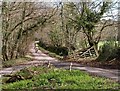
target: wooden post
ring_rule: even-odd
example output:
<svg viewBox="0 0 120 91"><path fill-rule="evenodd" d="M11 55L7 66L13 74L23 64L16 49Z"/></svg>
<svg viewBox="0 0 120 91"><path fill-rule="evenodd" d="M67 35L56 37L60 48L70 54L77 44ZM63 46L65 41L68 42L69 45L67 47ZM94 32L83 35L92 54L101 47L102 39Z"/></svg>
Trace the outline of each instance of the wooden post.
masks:
<svg viewBox="0 0 120 91"><path fill-rule="evenodd" d="M99 55L98 51L95 45L93 47L95 51L97 58Z"/></svg>
<svg viewBox="0 0 120 91"><path fill-rule="evenodd" d="M48 67L50 67L50 61L48 61Z"/></svg>
<svg viewBox="0 0 120 91"><path fill-rule="evenodd" d="M92 55L91 50L89 50L90 58Z"/></svg>
<svg viewBox="0 0 120 91"><path fill-rule="evenodd" d="M72 63L71 61L69 69L71 73L72 66Z"/></svg>

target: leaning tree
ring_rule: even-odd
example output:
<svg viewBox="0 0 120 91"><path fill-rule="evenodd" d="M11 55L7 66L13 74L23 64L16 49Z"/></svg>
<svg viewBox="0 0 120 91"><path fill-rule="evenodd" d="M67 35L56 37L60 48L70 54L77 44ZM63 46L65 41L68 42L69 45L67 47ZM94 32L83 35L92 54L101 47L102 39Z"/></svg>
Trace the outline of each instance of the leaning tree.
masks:
<svg viewBox="0 0 120 91"><path fill-rule="evenodd" d="M97 29L95 28L100 26L97 26L103 17L103 16L114 4L110 2L85 2L75 3L71 2L73 3L69 3L66 5L70 7L68 8L73 8L70 11L70 16L65 17L68 18L69 22L68 28L69 26L71 29L71 23L73 27L74 25L74 29L76 29L76 30L81 32L85 34L87 38L89 46L89 48L93 47L97 56L99 55L98 52L97 46L101 38L102 31L105 30L103 29L109 26L111 26L115 23L111 22L113 23L108 23L108 21L103 22L103 24L101 28L102 29L96 30ZM96 37L96 32L97 30L97 35ZM77 10L76 11L76 12L73 11Z"/></svg>

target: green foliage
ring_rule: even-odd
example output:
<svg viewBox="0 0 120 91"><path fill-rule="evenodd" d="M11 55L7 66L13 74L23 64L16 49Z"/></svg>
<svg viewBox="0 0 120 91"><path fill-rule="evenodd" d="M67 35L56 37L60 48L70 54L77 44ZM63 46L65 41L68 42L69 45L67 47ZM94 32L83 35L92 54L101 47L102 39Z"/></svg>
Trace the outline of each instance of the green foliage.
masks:
<svg viewBox="0 0 120 91"><path fill-rule="evenodd" d="M39 49L44 53L45 53L50 56L56 58L60 60L63 60L63 56L57 55L57 54L44 49L45 48L43 48L39 46Z"/></svg>
<svg viewBox="0 0 120 91"><path fill-rule="evenodd" d="M119 84L108 79L97 77L93 77L88 74L89 73L82 72L78 70L73 70L70 72L69 70L53 68L47 69L49 68L41 67L34 67L29 69L33 70L37 72L41 72L40 73L36 75L35 74L33 78L28 80L24 80L8 84L3 85L3 89L27 89L31 90L36 88L43 89L114 89L118 87L119 85Z"/></svg>
<svg viewBox="0 0 120 91"><path fill-rule="evenodd" d="M50 31L49 36L52 43L55 47L63 46L62 45L62 37L59 31Z"/></svg>
<svg viewBox="0 0 120 91"><path fill-rule="evenodd" d="M86 35L88 39L89 46L93 46L93 45L98 43L99 41L99 39L96 39L100 37L93 37L95 34L96 29L95 31L95 25L99 22L100 22L101 17L102 19L103 14L105 14L109 8L110 3L106 2L102 2L101 5L101 6L97 12L97 10L93 10L89 7L89 3L82 3L83 7L80 7L84 10L81 10L81 13L77 13L73 19L71 19L71 21L75 21L74 24L77 30L81 31L86 34ZM74 7L77 7L77 4L75 4Z"/></svg>
<svg viewBox="0 0 120 91"><path fill-rule="evenodd" d="M63 56L68 55L68 51L66 47L59 47L49 46L45 48L47 49L47 50L51 52L56 53L58 55Z"/></svg>
<svg viewBox="0 0 120 91"><path fill-rule="evenodd" d="M98 58L99 61L105 61L110 60L117 57L117 51L118 47L116 46L114 41L106 41L102 46L100 50L100 54Z"/></svg>
<svg viewBox="0 0 120 91"><path fill-rule="evenodd" d="M84 26L87 30L87 31L91 30L92 31L95 26L95 24L99 22L104 13L106 13L107 10L109 6L109 3L107 2L103 2L103 5L101 7L100 12L98 12L90 10L90 8L86 6L84 9L85 9L85 14L87 15L83 16L84 18L83 17L84 21Z"/></svg>
<svg viewBox="0 0 120 91"><path fill-rule="evenodd" d="M115 50L117 50L116 53L117 55L116 59L119 60L120 60L120 47L119 47Z"/></svg>
<svg viewBox="0 0 120 91"><path fill-rule="evenodd" d="M41 41L37 44L41 47L44 48L44 49L57 54L57 55L64 56L68 55L68 49L65 47L59 47L48 45L47 45Z"/></svg>
<svg viewBox="0 0 120 91"><path fill-rule="evenodd" d="M33 72L27 68L23 68L25 69L20 70L20 72L17 72L16 75L20 75L21 76L25 79L28 79L33 77Z"/></svg>

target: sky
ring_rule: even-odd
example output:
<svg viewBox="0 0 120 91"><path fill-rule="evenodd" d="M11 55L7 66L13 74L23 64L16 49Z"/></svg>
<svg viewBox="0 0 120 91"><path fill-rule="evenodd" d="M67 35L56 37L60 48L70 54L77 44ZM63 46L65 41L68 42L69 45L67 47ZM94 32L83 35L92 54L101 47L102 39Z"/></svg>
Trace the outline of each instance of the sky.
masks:
<svg viewBox="0 0 120 91"><path fill-rule="evenodd" d="M62 2L81 2L84 1L85 2L85 1L88 1L89 2L89 1L96 1L96 0L0 0L0 1L10 1L10 2L14 2L15 1L16 2L17 1L17 2L23 2L26 1L26 2L59 2L62 1ZM116 5L114 6L114 8L112 8L111 10L110 9L108 13L104 14L104 16L107 16L107 15L113 15L112 17L107 17L105 19L110 19L113 18L117 20L118 19L118 12L120 14L119 12L120 12L120 10L118 11L118 8L120 6L120 4L118 5L118 3L116 3ZM97 1L107 1L107 2L112 1L112 2L120 2L119 0L97 0ZM117 16L115 16L116 14ZM0 3L0 4L2 4ZM120 9L120 8L119 9ZM1 11L1 10L0 10Z"/></svg>
<svg viewBox="0 0 120 91"><path fill-rule="evenodd" d="M25 1L30 2L61 2L59 1L66 2L83 2L84 1L85 2L96 1L96 0L0 0L1 1L9 1L13 2L16 1L21 2ZM119 0L97 0L98 1L105 1L110 2L111 1L115 1L119 2Z"/></svg>

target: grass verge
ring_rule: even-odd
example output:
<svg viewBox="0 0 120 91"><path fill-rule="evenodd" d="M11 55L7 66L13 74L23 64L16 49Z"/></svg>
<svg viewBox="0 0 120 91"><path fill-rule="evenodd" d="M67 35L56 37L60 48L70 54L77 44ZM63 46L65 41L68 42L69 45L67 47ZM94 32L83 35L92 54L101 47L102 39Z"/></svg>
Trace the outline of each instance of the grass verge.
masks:
<svg viewBox="0 0 120 91"><path fill-rule="evenodd" d="M7 61L3 61L2 63L2 67L5 68L15 66L26 62L32 60L29 58L25 57L23 58L14 59Z"/></svg>
<svg viewBox="0 0 120 91"><path fill-rule="evenodd" d="M33 72L34 76L30 79L23 80L11 83L5 84L2 86L4 90L5 89L28 89L29 91L35 89L45 89L43 90L48 89L90 89L88 90L93 89L117 89L120 84L116 83L118 82L112 82L114 81L105 78L95 77L90 76L88 73L83 72L79 70L73 70L71 71L63 69L60 69L52 67L51 68L38 66L36 67L31 67L26 69L31 70L29 71ZM26 74L24 71L21 71L16 74L22 75L22 76Z"/></svg>

